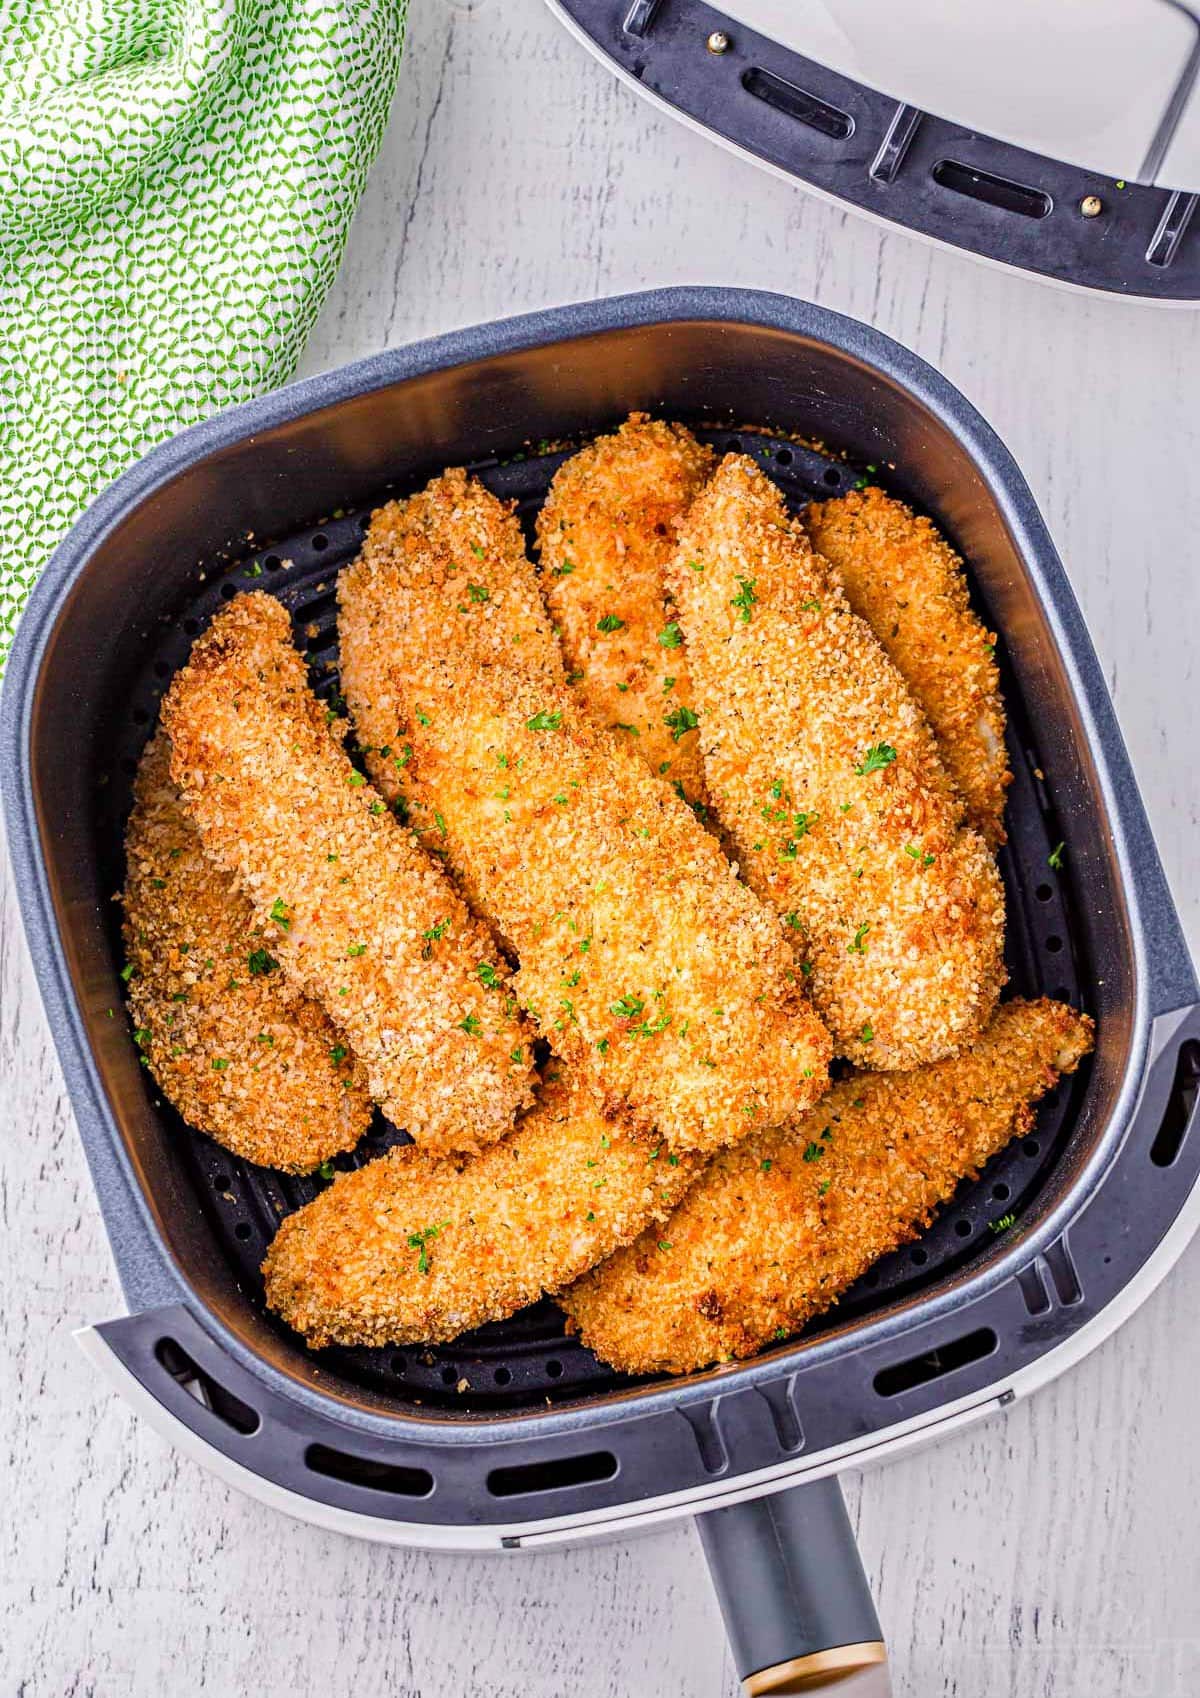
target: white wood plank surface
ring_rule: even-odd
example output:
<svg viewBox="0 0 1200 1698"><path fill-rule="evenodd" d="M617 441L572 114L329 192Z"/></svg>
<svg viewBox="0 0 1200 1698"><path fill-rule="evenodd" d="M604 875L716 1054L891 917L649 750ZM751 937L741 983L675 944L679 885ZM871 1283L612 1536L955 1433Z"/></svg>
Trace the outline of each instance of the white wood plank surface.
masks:
<svg viewBox="0 0 1200 1698"><path fill-rule="evenodd" d="M1200 455L1200 313L1157 311L1055 291L876 229L738 161L651 110L582 53L536 0L416 0L395 116L304 367L312 372L422 335L537 306L671 282L723 282L789 291L872 321L934 362L977 403L1018 457L1038 497L1090 622L1193 947L1200 941L1196 885ZM393 1552L318 1532L256 1507L177 1458L94 1379L69 1340L72 1326L118 1312L120 1301L7 882L0 917L0 1278L5 1314L0 1401L0 1695L153 1698L162 1692L392 1698L729 1698L737 1690L692 1530L686 1524L637 1542L530 1557L466 1559ZM1195 1412L1200 1375L1200 1247L1193 1246L1169 1280L1117 1337L1062 1382L968 1435L847 1484L904 1698L1188 1698L1200 1691L1200 1449Z"/></svg>

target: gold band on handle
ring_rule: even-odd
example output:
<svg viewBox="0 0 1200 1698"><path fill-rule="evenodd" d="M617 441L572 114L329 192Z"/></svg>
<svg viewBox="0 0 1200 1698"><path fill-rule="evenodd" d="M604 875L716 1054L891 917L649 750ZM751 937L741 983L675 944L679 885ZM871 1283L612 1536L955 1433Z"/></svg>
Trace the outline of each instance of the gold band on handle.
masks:
<svg viewBox="0 0 1200 1698"><path fill-rule="evenodd" d="M742 1682L746 1698L761 1698L765 1695L799 1694L836 1686L848 1676L888 1661L886 1647L882 1640L834 1647L784 1662L751 1674Z"/></svg>

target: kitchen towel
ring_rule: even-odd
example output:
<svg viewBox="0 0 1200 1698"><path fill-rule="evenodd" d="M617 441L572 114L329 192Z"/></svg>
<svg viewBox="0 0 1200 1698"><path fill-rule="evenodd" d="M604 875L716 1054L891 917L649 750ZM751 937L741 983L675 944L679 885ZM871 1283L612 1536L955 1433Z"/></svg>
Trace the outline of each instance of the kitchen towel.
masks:
<svg viewBox="0 0 1200 1698"><path fill-rule="evenodd" d="M382 135L400 59L407 0L0 0L0 671L22 603L53 547L96 493L155 443L213 411L277 384L290 374L340 259L347 227Z"/></svg>

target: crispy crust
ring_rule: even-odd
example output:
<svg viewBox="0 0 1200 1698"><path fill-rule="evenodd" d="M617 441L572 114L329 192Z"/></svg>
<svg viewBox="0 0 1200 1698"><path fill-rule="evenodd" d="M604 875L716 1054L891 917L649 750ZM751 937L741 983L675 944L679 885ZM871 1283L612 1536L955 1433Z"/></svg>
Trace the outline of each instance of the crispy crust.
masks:
<svg viewBox="0 0 1200 1698"><path fill-rule="evenodd" d="M526 555L521 527L511 508L455 467L405 501L392 502L375 512L360 556L338 579L338 621L341 685L372 782L432 853L444 853L444 842L434 816L436 809L412 757L411 743L400 732L402 712L390 673L408 646L454 649L467 640L487 663L519 668L558 679L563 673L561 652ZM435 593L428 596L420 629L406 628L394 590L394 575L415 552L432 552L440 567ZM467 895L477 905L476 894L464 878Z"/></svg>
<svg viewBox="0 0 1200 1698"><path fill-rule="evenodd" d="M674 550L677 526L714 466L715 456L685 429L635 413L616 433L598 439L565 462L555 476L537 523L543 591L555 620L578 693L602 725L636 727L638 753L692 804L705 805L702 760L694 736L676 741L663 716L679 701L691 703L694 694L686 655L663 577ZM604 628L614 620L622 621L617 630Z"/></svg>
<svg viewBox="0 0 1200 1698"><path fill-rule="evenodd" d="M127 827L123 930L127 956L129 1010L146 1063L163 1092L188 1123L247 1160L300 1173L355 1145L370 1123L372 1107L361 1068L350 1057L332 1060L340 1035L328 1016L278 972L268 940L230 878L204 856L196 829L169 778L169 745L159 732L143 754L134 786L134 805Z"/></svg>
<svg viewBox="0 0 1200 1698"><path fill-rule="evenodd" d="M1003 891L993 860L977 833L961 825L962 803L940 760L930 729L896 671L799 527L788 520L780 493L748 457L728 456L687 515L670 575L689 645L709 792L751 887L789 919L805 958L810 993L840 1052L879 1069L908 1068L955 1053L982 1028L1003 984Z"/></svg>
<svg viewBox="0 0 1200 1698"><path fill-rule="evenodd" d="M839 1084L794 1130L755 1137L715 1158L666 1223L642 1235L572 1287L561 1300L589 1348L622 1372L688 1372L714 1362L749 1355L776 1336L787 1337L828 1306L880 1256L915 1237L959 1183L1032 1122L1032 1106L1092 1048L1092 1021L1061 1004L1045 1000L1003 1005L971 1053L905 1074L856 1074Z"/></svg>
<svg viewBox="0 0 1200 1698"><path fill-rule="evenodd" d="M554 1064L539 1094L539 1102L508 1137L464 1163L401 1147L355 1173L342 1175L314 1201L284 1221L264 1262L267 1300L315 1348L331 1343L372 1345L443 1341L490 1321L499 1320L568 1282L668 1212L700 1169L701 1157L669 1155L665 1146L639 1138L630 1126L602 1115L591 1090Z"/></svg>
<svg viewBox="0 0 1200 1698"><path fill-rule="evenodd" d="M220 612L171 686L162 713L173 747L171 768L209 854L236 877L285 972L335 1016L367 1074L371 1091L393 1121L433 1148L472 1149L504 1134L531 1097L532 1054L493 944L442 871L396 823L326 729L324 712L308 689L303 662L291 643L288 615L275 599L256 593L237 597ZM481 962L491 967L489 987L478 976Z"/></svg>
<svg viewBox="0 0 1200 1698"><path fill-rule="evenodd" d="M993 849L1005 841L1003 814L1006 790L1011 781L1004 741L1005 717L994 653L995 634L987 631L969 603L962 561L928 519L916 517L907 506L874 487L807 508L801 521L814 547L835 567L853 610L869 623L931 724L945 765L965 798L968 818Z"/></svg>

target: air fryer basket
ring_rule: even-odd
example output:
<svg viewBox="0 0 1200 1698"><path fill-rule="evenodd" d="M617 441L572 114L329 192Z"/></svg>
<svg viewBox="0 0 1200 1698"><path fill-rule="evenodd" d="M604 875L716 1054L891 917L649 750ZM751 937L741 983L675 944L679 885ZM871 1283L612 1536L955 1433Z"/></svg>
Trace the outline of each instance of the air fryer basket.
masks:
<svg viewBox="0 0 1200 1698"><path fill-rule="evenodd" d="M1190 1231L1200 1139L1188 1136L1200 1067L1198 991L1107 696L1071 592L1025 485L1004 449L957 391L887 338L809 305L744 291L678 290L552 311L438 339L287 389L188 432L149 456L97 503L55 555L20 627L1 706L6 814L27 931L131 1314L92 1329L88 1345L146 1410L233 1480L308 1517L375 1536L471 1547L522 1544L726 1503L820 1473L1007 1403L1097 1342L1164 1272ZM288 605L320 691L336 689L333 577L353 554L372 503L463 461L530 516L568 443L612 425L634 407L690 420L719 446L738 443L770 469L795 503L850 486L866 468L942 523L973 565L973 593L1001 638L1015 774L1004 863L1014 989L1070 996L1098 1019L1093 1063L1048 1102L1032 1137L1004 1152L912 1248L884 1261L821 1323L752 1361L675 1381L630 1382L611 1375L570 1338L549 1302L451 1345L428 1350L308 1352L263 1310L257 1266L277 1219L316 1188L241 1163L180 1125L139 1065L122 1012L115 904L131 775L167 681L211 610L243 586L271 590ZM396 1136L378 1122L350 1162ZM1047 864L1057 842L1067 844L1061 873Z"/></svg>

